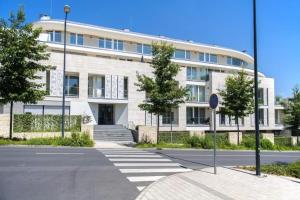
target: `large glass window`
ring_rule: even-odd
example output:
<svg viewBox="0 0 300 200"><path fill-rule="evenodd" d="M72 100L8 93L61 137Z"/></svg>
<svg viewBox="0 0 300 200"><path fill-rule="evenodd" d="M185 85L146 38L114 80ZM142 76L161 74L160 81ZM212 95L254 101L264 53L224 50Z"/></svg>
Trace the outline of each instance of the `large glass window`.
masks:
<svg viewBox="0 0 300 200"><path fill-rule="evenodd" d="M193 125L208 124L208 122L209 120L205 118L205 108L195 107L187 107L186 110L186 115L187 124L189 125Z"/></svg>
<svg viewBox="0 0 300 200"><path fill-rule="evenodd" d="M74 33L70 33L70 44L76 44L76 34Z"/></svg>
<svg viewBox="0 0 300 200"><path fill-rule="evenodd" d="M61 32L59 31L49 31L48 34L48 41L55 42L61 42L62 41L61 38Z"/></svg>
<svg viewBox="0 0 300 200"><path fill-rule="evenodd" d="M194 81L207 81L208 79L208 70L206 68L192 67L187 67L187 80Z"/></svg>
<svg viewBox="0 0 300 200"><path fill-rule="evenodd" d="M264 125L264 109L259 109L259 114L258 112L259 116L259 124Z"/></svg>
<svg viewBox="0 0 300 200"><path fill-rule="evenodd" d="M259 88L258 91L258 103L262 105L264 104L264 89L263 88Z"/></svg>
<svg viewBox="0 0 300 200"><path fill-rule="evenodd" d="M143 44L143 54L151 55L152 53L152 47L149 45L147 45Z"/></svg>
<svg viewBox="0 0 300 200"><path fill-rule="evenodd" d="M190 51L183 50L177 49L176 49L174 53L174 58L181 59L190 59Z"/></svg>
<svg viewBox="0 0 300 200"><path fill-rule="evenodd" d="M203 53L199 53L199 61L204 62L205 62L205 54Z"/></svg>
<svg viewBox="0 0 300 200"><path fill-rule="evenodd" d="M88 96L91 98L104 98L105 96L105 78L104 76L94 75L90 75L88 78Z"/></svg>
<svg viewBox="0 0 300 200"><path fill-rule="evenodd" d="M119 50L122 51L123 49L123 41L121 40L114 40L114 48L115 50Z"/></svg>
<svg viewBox="0 0 300 200"><path fill-rule="evenodd" d="M213 63L217 63L217 55L215 54L209 54L210 56L210 61L209 62Z"/></svg>
<svg viewBox="0 0 300 200"><path fill-rule="evenodd" d="M83 45L83 35L81 34L77 34L77 45Z"/></svg>
<svg viewBox="0 0 300 200"><path fill-rule="evenodd" d="M99 47L101 48L105 48L105 39L104 38L100 38L99 41Z"/></svg>
<svg viewBox="0 0 300 200"><path fill-rule="evenodd" d="M112 39L106 39L106 44L105 48L112 49Z"/></svg>
<svg viewBox="0 0 300 200"><path fill-rule="evenodd" d="M139 43L137 45L137 52L141 54L143 53L143 45Z"/></svg>
<svg viewBox="0 0 300 200"><path fill-rule="evenodd" d="M79 94L79 77L74 75L66 75L65 78L65 95L68 96L78 96Z"/></svg>
<svg viewBox="0 0 300 200"><path fill-rule="evenodd" d="M247 63L244 61L240 59L228 56L227 59L227 63L228 65L241 66L247 66Z"/></svg>
<svg viewBox="0 0 300 200"><path fill-rule="evenodd" d="M194 85L187 85L188 91L188 101L193 102L205 102L205 88L204 86Z"/></svg>
<svg viewBox="0 0 300 200"><path fill-rule="evenodd" d="M126 77L124 77L124 98L128 98L128 78Z"/></svg>
<svg viewBox="0 0 300 200"><path fill-rule="evenodd" d="M46 72L46 94L49 95L50 95L50 72L48 69Z"/></svg>

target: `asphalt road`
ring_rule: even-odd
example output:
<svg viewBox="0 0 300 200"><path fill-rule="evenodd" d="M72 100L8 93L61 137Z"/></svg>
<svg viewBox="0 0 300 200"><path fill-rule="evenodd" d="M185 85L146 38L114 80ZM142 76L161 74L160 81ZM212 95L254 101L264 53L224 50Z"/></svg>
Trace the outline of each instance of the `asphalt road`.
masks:
<svg viewBox="0 0 300 200"><path fill-rule="evenodd" d="M121 173L119 169L101 152L91 148L30 148L0 147L0 200L95 200L129 200L134 199L139 193L136 183L129 182L125 173ZM195 169L203 168L212 165L213 159L213 151L189 150L149 150L162 157L167 158L188 168ZM247 165L251 165L255 164L255 156L254 152L244 151L219 151L217 154L217 162L219 166ZM283 162L290 162L300 159L300 152L262 152L262 163ZM139 176L146 176L153 173L144 174L139 171ZM123 156L127 153L123 154L118 156Z"/></svg>
<svg viewBox="0 0 300 200"><path fill-rule="evenodd" d="M205 168L203 167L213 166L213 150L153 150L151 151L166 156L174 161L179 163L188 168L194 169ZM235 166L240 165L238 166L249 165L255 165L255 151L217 151L216 162L217 166ZM261 164L280 162L291 162L295 161L300 160L300 152L281 152L261 151Z"/></svg>
<svg viewBox="0 0 300 200"><path fill-rule="evenodd" d="M99 152L95 149L73 148L0 148L0 200L95 200L111 200L134 199L139 192L134 185L129 184L125 176L118 171L118 169Z"/></svg>

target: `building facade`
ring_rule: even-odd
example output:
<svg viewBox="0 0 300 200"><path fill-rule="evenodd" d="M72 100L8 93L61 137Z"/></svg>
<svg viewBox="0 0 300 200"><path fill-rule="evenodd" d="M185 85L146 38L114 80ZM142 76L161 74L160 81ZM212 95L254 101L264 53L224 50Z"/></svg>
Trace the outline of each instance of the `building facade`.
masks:
<svg viewBox="0 0 300 200"><path fill-rule="evenodd" d="M207 131L211 130L211 124L212 114L208 102L209 96L224 87L226 77L242 69L253 77L253 58L245 53L234 50L213 45L198 44L191 41L184 41L158 36L154 36L132 32L128 29L118 30L73 22L68 22L67 29L67 43L65 87L66 101L66 113L73 115L91 116L90 124L120 124L130 128L140 125L157 125L156 116L141 110L138 105L145 100L145 93L136 91L137 74L152 75L151 60L151 42L166 42L173 45L176 49L172 61L180 65L181 69L176 78L182 86L186 86L189 90L189 96L186 102L168 114L161 117L161 130L198 130ZM27 105L17 104L14 109L15 113L52 114L61 114L63 67L63 38L64 22L59 20L44 19L34 23L34 27L41 27L43 31L40 36L39 40L47 44L50 57L46 64L52 66L51 70L40 74L48 94L44 100L35 105ZM263 74L259 72L259 98L260 102L259 115L261 130L270 131L277 131L283 129L281 117L283 108L275 103L274 78L268 78ZM228 116L217 114L217 131L227 131L236 129L235 121ZM240 130L254 130L254 114L241 120ZM9 106L1 106L0 111L9 112Z"/></svg>

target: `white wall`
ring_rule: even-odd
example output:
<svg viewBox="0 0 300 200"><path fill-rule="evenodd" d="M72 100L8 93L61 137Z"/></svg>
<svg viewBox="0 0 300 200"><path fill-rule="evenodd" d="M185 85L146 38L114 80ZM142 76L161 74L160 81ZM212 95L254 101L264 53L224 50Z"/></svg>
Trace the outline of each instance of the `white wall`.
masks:
<svg viewBox="0 0 300 200"><path fill-rule="evenodd" d="M128 123L128 108L127 104L115 104L114 107L114 112L115 124L120 124L126 126Z"/></svg>

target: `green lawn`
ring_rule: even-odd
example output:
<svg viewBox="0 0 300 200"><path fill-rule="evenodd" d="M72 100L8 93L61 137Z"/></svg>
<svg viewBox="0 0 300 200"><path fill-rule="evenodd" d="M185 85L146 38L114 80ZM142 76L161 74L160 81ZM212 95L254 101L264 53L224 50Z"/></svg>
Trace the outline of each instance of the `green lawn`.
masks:
<svg viewBox="0 0 300 200"><path fill-rule="evenodd" d="M263 165L261 166L261 170L263 173L270 174L285 176L295 177L296 178L300 178L300 159L299 161L292 163L278 163ZM255 171L255 166L248 166L246 167L242 167L240 168L248 170L252 171Z"/></svg>

